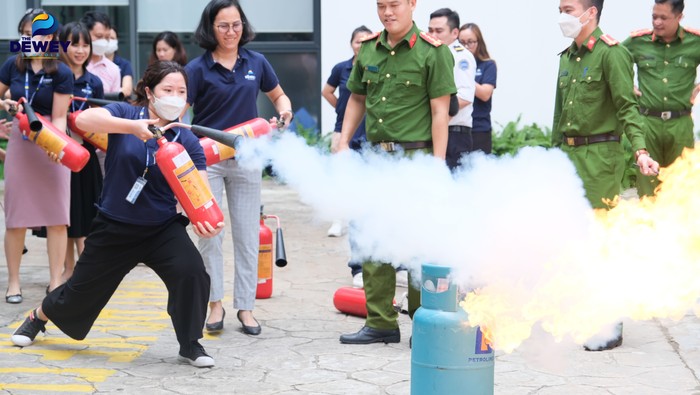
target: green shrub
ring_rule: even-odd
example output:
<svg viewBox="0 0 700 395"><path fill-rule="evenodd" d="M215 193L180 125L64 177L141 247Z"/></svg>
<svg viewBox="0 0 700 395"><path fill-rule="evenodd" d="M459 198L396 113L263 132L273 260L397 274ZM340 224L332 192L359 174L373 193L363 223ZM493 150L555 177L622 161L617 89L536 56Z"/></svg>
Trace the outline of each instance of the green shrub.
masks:
<svg viewBox="0 0 700 395"><path fill-rule="evenodd" d="M493 154L498 156L507 155L513 155L522 148L528 146L538 146L546 148L552 147L551 140L551 129L547 127L543 128L535 123L520 127L521 117L519 116L516 121L512 121L505 125L501 131L495 133L493 137Z"/></svg>

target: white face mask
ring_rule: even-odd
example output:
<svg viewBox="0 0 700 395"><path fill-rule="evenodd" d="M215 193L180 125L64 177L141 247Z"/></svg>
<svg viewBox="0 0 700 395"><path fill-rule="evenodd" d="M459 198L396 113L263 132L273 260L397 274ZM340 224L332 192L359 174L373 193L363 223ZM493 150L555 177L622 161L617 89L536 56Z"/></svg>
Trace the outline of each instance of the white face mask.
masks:
<svg viewBox="0 0 700 395"><path fill-rule="evenodd" d="M154 107L155 111L160 118L170 121L175 120L181 115L186 105L185 100L179 97L175 96L165 96L158 98L153 95L154 99L152 103Z"/></svg>
<svg viewBox="0 0 700 395"><path fill-rule="evenodd" d="M110 55L114 53L118 50L118 40L110 39L108 42L108 46L105 52L108 55Z"/></svg>
<svg viewBox="0 0 700 395"><path fill-rule="evenodd" d="M580 21L581 16L583 16L589 10L586 10L582 15L577 17L566 13L560 13L559 21L558 22L561 30L564 36L570 38L575 39L580 33L582 29L589 21L582 23Z"/></svg>
<svg viewBox="0 0 700 395"><path fill-rule="evenodd" d="M92 41L92 48L93 54L99 56L103 56L106 52L109 45L109 44L108 40L104 39L100 39Z"/></svg>

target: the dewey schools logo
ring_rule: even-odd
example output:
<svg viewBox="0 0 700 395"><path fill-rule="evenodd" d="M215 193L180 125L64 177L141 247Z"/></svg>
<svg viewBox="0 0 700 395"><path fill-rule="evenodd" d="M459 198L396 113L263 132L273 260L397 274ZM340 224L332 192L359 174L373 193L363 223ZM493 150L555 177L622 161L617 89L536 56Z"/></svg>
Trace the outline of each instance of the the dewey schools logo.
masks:
<svg viewBox="0 0 700 395"><path fill-rule="evenodd" d="M13 53L21 52L25 58L59 58L60 47L66 51L71 42L51 41L35 40L34 37L39 36L44 36L57 33L58 27L58 23L52 15L47 13L41 13L34 18L32 22L32 36L22 36L20 41L10 41L10 51Z"/></svg>

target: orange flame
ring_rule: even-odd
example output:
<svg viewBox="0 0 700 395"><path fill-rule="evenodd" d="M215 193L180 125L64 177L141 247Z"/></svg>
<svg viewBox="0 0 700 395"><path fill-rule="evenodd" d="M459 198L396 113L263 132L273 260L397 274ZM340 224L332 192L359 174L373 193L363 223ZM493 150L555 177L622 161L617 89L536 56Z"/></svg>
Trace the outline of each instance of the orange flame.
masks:
<svg viewBox="0 0 700 395"><path fill-rule="evenodd" d="M530 263L523 257L524 264L532 265L532 271L538 274L536 280L528 281L506 275L467 295L461 306L469 314L469 325L480 326L494 348L511 352L530 336L533 325L539 324L557 340L569 337L581 344L606 325L628 318L639 320L658 318L679 319L690 311L700 315L700 230L700 150L686 150L680 159L663 171L659 177L662 182L655 198L633 199L620 199L613 210L596 212L592 217L587 240L571 240L570 244L554 253L547 262Z"/></svg>

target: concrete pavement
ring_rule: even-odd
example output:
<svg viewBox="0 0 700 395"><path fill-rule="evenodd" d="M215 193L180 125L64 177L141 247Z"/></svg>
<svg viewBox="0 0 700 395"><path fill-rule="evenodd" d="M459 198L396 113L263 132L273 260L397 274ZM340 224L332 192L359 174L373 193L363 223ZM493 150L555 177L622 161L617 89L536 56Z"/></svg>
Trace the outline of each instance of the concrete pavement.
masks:
<svg viewBox="0 0 700 395"><path fill-rule="evenodd" d="M21 269L24 303L18 305L2 304L0 316L0 393L14 394L87 393L114 394L190 394L199 393L244 394L408 394L410 390L410 348L411 322L405 314L400 317L402 342L398 344L342 345L338 340L339 334L359 330L364 320L338 313L332 305L332 295L338 287L352 285L347 265L347 238L326 238L327 223L315 220L311 208L300 203L297 194L287 187L265 180L263 194L266 213L279 215L283 223L289 266L275 269L272 299L257 300L255 315L262 325L262 335L255 337L242 334L232 306L233 263L231 242L225 243L227 277L225 305L228 311L224 331L218 336L205 336L202 343L216 361L216 368L200 369L176 362L178 348L165 307L167 295L164 286L151 270L140 265L129 274L85 341L75 342L64 335L54 326L48 325L46 337L40 333L35 344L24 349L12 346L8 338L28 311L41 301L48 279L44 240L27 236L28 254L24 257ZM512 354L496 353L495 394L683 394L700 395L700 318L689 315L678 321L625 322L625 341L622 347L608 352L590 353L573 344L556 344L548 336L536 331L531 339ZM6 266L0 266L0 279L6 281ZM397 298L405 290L398 287Z"/></svg>

